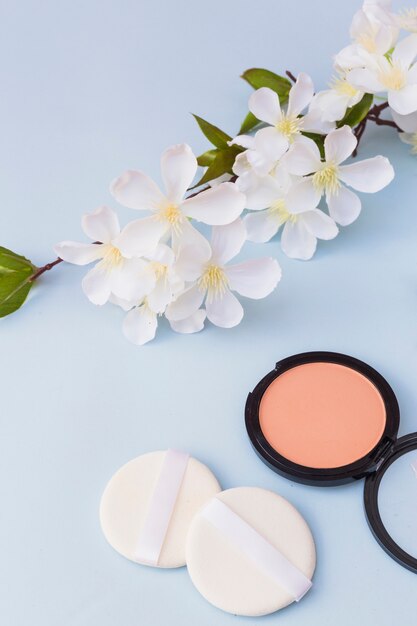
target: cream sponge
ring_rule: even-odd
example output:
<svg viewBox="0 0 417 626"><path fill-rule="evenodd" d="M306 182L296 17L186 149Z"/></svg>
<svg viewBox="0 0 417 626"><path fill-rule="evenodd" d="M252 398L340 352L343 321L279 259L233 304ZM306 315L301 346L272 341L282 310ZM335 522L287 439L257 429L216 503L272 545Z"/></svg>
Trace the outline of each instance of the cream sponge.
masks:
<svg viewBox="0 0 417 626"><path fill-rule="evenodd" d="M125 557L139 563L165 568L173 568L185 565L185 547L187 534L192 520L199 509L221 489L212 472L202 463L184 453L170 450L148 453L133 459L118 470L109 481L102 496L100 506L100 522L104 535L112 547Z"/></svg>
<svg viewBox="0 0 417 626"><path fill-rule="evenodd" d="M220 609L237 615L258 616L274 612L301 598L310 588L316 562L316 555L314 541L308 525L295 507L282 497L270 491L251 487L240 487L227 490L218 494L199 511L192 521L187 538L186 557L189 574L195 586L208 601Z"/></svg>

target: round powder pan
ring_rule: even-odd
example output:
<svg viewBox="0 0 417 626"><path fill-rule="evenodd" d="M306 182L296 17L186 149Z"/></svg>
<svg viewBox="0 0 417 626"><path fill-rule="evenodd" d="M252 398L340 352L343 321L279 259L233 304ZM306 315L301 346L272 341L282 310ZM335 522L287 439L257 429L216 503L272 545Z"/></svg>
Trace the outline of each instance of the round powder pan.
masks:
<svg viewBox="0 0 417 626"><path fill-rule="evenodd" d="M293 481L316 486L335 486L365 478L365 511L371 530L382 547L399 563L417 573L417 553L411 555L397 544L386 529L379 508L379 489L386 471L402 455L417 449L417 432L397 439L400 412L396 396L388 383L375 369L354 357L332 352L309 352L292 356L279 361L273 370L265 376L248 396L245 411L246 428L255 451L270 468Z"/></svg>

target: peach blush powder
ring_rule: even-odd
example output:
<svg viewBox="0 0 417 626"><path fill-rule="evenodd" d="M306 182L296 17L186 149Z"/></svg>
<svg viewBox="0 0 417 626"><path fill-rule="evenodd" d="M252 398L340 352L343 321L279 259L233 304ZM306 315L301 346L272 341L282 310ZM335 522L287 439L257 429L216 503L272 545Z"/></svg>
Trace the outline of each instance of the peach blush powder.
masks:
<svg viewBox="0 0 417 626"><path fill-rule="evenodd" d="M291 461L303 466L320 469L341 467L357 461L367 455L376 445L382 437L386 423L386 412L383 400L378 390L370 380L355 370L342 365L326 362L314 362L297 366L286 371L272 382L263 395L260 403L259 412L260 427L268 443L281 455Z"/></svg>

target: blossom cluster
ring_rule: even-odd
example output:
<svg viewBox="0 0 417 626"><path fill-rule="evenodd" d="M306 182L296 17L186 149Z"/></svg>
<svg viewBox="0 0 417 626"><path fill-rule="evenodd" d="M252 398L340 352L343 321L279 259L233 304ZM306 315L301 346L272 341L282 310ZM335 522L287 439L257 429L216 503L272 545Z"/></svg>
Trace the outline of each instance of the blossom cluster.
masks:
<svg viewBox="0 0 417 626"><path fill-rule="evenodd" d="M131 209L146 212L146 216L134 220L121 229L115 212L110 207L101 207L82 219L83 231L94 243L61 242L54 247L61 260L81 265L98 261L83 279L83 289L89 299L98 306L110 302L127 311L123 326L124 335L139 346L154 338L160 316L165 316L174 331L191 334L202 329L207 318L214 325L228 329L240 323L244 309L235 294L254 299L264 298L272 292L282 276L278 261L270 257L233 262L247 240L260 243L269 241L281 230L281 250L290 258L308 260L314 255L318 240L330 240L337 236L339 229L352 223L361 213L361 201L356 192L374 193L384 188L395 176L387 157L381 156L345 163L357 150L358 136L349 120L349 113L366 100L369 108L374 97L385 96L395 122L403 131L402 138L417 148L417 11L399 15L393 13L387 0L367 1L354 17L350 32L353 41L334 57L335 78L327 90L315 92L312 80L306 73L299 73L285 99L268 86L262 86L250 95L249 110L254 122L249 131L229 139L225 148L236 152L230 169L198 191L187 195L198 169L198 161L188 144L170 146L161 157L161 172L164 191L143 172L128 170L111 184L111 193L117 202ZM196 228L196 222L212 227L210 241ZM400 29L413 32L400 39Z"/></svg>
<svg viewBox="0 0 417 626"><path fill-rule="evenodd" d="M158 316L165 315L174 331L193 334L203 328L206 317L215 325L226 328L236 326L243 318L243 308L233 292L255 299L266 297L280 281L281 272L277 261L271 258L255 259L237 263L229 263L239 253L246 239L246 228L240 216L245 206L245 196L234 183L224 182L203 191L193 197L183 198L197 171L197 159L188 145L182 144L168 148L161 157L161 172L165 188L163 193L153 180L140 171L127 171L112 183L111 192L117 201L129 208L149 212L148 216L134 220L121 230L116 213L105 205L82 219L83 230L93 243L62 242L54 247L57 253L65 261L81 265L99 261L86 275L82 284L85 294L94 303L100 306L110 301L128 311L123 326L124 336L140 346L154 338L158 323ZM212 226L212 234L210 243L192 224L191 220Z"/></svg>

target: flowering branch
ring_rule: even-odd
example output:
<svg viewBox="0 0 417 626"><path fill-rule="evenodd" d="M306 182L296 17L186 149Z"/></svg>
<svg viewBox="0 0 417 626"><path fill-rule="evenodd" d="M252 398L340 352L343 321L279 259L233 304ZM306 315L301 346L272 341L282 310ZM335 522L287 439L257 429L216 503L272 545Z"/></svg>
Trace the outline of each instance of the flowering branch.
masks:
<svg viewBox="0 0 417 626"><path fill-rule="evenodd" d="M260 300L275 290L282 273L275 258L257 258L231 264L247 240L262 243L273 240L279 231L281 251L292 259L310 260L319 242L336 238L340 229L356 221L361 211L361 201L355 191L373 193L382 190L395 176L388 158L380 155L360 161L344 163L356 154L368 123L396 128L402 141L412 144L412 152L417 154L417 23L413 14L400 17L392 13L386 1L366 3L355 15L350 31L353 41L335 56L335 77L329 89L316 92L310 75L286 71L284 76L262 68L249 68L241 76L254 90L249 99L249 109L237 133L231 135L195 114L195 120L212 146L197 158L187 144L172 146L161 157L162 189L143 172L128 170L112 183L110 190L115 200L130 209L147 212L145 217L133 220L121 228L116 213L105 205L82 217L82 228L92 243L64 241L54 246L59 258L38 268L26 258L0 247L0 317L19 309L38 278L64 261L79 265L94 264L81 282L85 295L95 304L113 303L128 313L123 323L124 335L139 346L153 339L162 315L176 333L200 332L207 320L218 327L231 328L241 321L244 309L236 295ZM200 222L212 228L210 241L197 229ZM374 95L385 93L386 101L375 105ZM404 30L414 33L399 40L399 23ZM194 181L198 166L203 169L199 179ZM387 110L393 118L381 116Z"/></svg>

